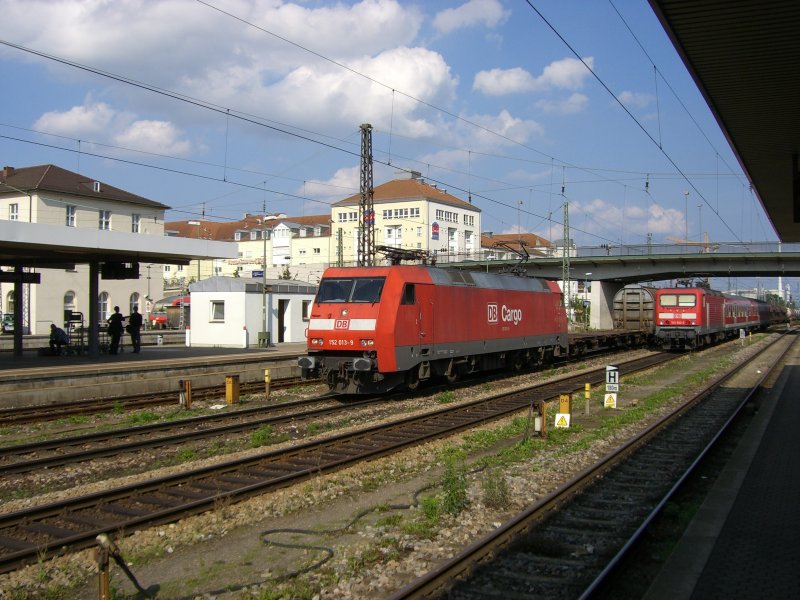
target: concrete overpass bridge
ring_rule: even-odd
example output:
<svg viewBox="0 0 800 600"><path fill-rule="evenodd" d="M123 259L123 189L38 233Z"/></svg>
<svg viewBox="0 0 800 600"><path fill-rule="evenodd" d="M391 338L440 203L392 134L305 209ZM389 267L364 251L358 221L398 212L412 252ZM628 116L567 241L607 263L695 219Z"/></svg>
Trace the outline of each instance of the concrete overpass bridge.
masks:
<svg viewBox="0 0 800 600"><path fill-rule="evenodd" d="M569 258L570 280L591 284L591 293L578 295L591 303L591 327L597 329L613 329L613 300L617 292L627 284L713 277L800 277L800 244L788 244L776 242L699 243L690 245L670 245L656 244L585 247L574 249ZM562 280L564 262L557 249L556 255L545 256L535 255L524 261L493 260L454 262L448 266L497 272L511 268L523 269L528 275L554 280Z"/></svg>
<svg viewBox="0 0 800 600"><path fill-rule="evenodd" d="M615 282L623 284L647 281L660 281L701 276L718 277L800 276L800 244L783 244L776 242L764 242L738 243L715 243L692 245L644 245L578 248L570 258L570 279L581 280L586 279L586 273L591 273L590 281ZM531 275L552 279L562 279L563 260L559 255L545 258L535 257L524 263L525 270Z"/></svg>

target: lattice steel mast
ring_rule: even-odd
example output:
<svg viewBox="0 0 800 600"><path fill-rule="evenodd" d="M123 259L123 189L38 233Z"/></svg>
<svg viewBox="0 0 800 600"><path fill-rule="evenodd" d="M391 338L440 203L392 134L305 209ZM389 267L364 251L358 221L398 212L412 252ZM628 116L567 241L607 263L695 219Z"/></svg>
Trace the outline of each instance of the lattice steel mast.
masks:
<svg viewBox="0 0 800 600"><path fill-rule="evenodd" d="M570 240L569 219L568 202L565 201L564 205L563 224L562 268L563 292L568 320L571 322L571 293L570 270Z"/></svg>
<svg viewBox="0 0 800 600"><path fill-rule="evenodd" d="M373 182L373 162L371 124L361 124L361 159L360 182L359 226L358 249L358 266L375 266L375 216L373 202L374 193Z"/></svg>

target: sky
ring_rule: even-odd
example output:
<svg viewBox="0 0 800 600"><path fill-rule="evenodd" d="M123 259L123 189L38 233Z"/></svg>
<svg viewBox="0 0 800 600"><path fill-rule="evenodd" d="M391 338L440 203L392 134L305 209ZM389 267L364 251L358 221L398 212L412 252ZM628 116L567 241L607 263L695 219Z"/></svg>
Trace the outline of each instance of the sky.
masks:
<svg viewBox="0 0 800 600"><path fill-rule="evenodd" d="M579 245L669 243L669 238L723 242L776 241L777 236L707 106L646 0L339 0L0 0L0 161L18 167L51 163L170 206L166 220L235 219L264 210L296 215L328 214L332 203L359 192L360 124L371 123L375 186L411 170L482 210L482 230L498 233L531 232L553 241L563 237L564 205L568 202L571 239Z"/></svg>

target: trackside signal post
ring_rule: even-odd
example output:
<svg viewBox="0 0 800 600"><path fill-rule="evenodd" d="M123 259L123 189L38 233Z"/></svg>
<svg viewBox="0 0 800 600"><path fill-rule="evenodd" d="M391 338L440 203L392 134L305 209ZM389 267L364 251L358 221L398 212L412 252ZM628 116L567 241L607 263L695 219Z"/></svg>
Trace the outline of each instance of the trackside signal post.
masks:
<svg viewBox="0 0 800 600"><path fill-rule="evenodd" d="M555 417L555 428L570 428L571 412L571 394L561 394L559 398L559 410Z"/></svg>
<svg viewBox="0 0 800 600"><path fill-rule="evenodd" d="M615 366L606 366L606 387L604 397L604 407L609 408L616 408L617 398L617 394L619 391L619 369Z"/></svg>

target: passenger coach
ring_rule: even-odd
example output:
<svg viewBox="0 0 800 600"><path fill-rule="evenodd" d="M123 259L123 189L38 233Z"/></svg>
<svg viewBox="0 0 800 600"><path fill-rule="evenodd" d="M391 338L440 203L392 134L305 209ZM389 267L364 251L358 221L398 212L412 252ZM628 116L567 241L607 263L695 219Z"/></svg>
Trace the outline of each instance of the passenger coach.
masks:
<svg viewBox="0 0 800 600"><path fill-rule="evenodd" d="M311 310L307 334L308 355L298 360L304 377L322 376L332 390L342 393L363 393L385 391L403 385L414 390L422 381L439 375L452 382L467 373L509 366L519 369L548 361L565 353L568 345L566 315L561 291L556 283L524 276L481 273L415 265L395 265L380 267L329 268L324 274Z"/></svg>

